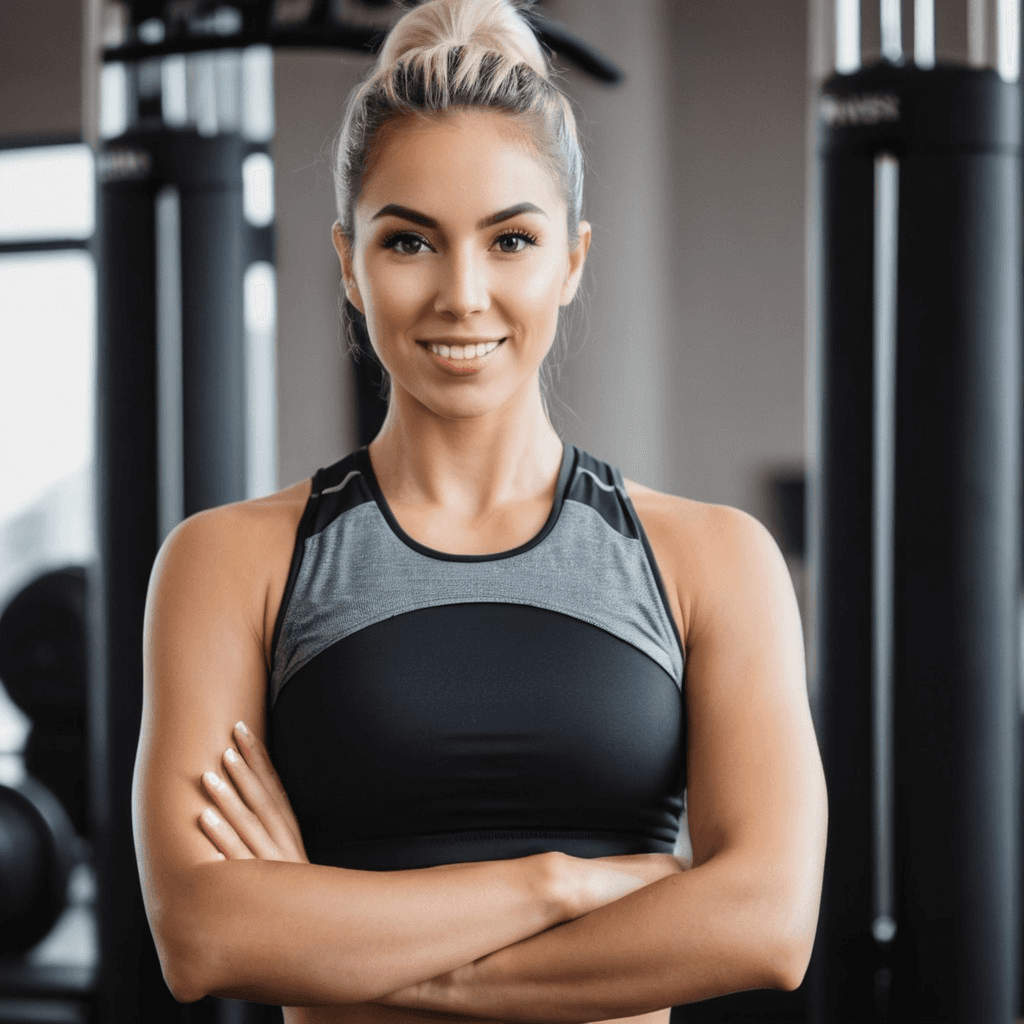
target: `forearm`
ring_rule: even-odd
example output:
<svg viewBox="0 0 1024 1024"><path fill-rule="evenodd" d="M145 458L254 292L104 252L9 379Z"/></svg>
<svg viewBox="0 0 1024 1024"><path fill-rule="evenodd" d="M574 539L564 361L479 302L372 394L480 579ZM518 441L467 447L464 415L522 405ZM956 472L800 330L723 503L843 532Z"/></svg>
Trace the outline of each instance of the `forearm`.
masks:
<svg viewBox="0 0 1024 1024"><path fill-rule="evenodd" d="M425 978L436 976L550 927L567 917L548 880L549 861L531 857L518 860L453 865L429 869L391 872L358 871L315 865L248 860L203 864L187 871L171 900L160 901L178 908L175 919L155 928L169 982L180 1000L189 1001L208 993L286 1005L315 1005L366 1001Z"/></svg>
<svg viewBox="0 0 1024 1024"><path fill-rule="evenodd" d="M696 869L668 877L568 923L502 949L450 973L379 1000L390 1005L505 1020L539 1022L581 1022L627 1017L745 989L792 987L795 973L793 951L802 945L784 936L782 923L788 919L784 894L768 892L755 876L724 860L712 860Z"/></svg>

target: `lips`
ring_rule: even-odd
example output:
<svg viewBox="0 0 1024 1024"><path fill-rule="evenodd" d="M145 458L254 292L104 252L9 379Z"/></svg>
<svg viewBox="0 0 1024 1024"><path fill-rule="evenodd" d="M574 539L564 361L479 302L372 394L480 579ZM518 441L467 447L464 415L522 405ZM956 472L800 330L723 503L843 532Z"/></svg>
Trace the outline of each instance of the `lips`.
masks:
<svg viewBox="0 0 1024 1024"><path fill-rule="evenodd" d="M417 342L437 364L460 375L475 374L483 368L483 364L497 352L505 338L497 339L498 343L497 347L482 355L465 358L457 358L445 357L430 348L430 345L447 345L451 347L460 347L472 344L490 344L496 339L460 339L446 338Z"/></svg>

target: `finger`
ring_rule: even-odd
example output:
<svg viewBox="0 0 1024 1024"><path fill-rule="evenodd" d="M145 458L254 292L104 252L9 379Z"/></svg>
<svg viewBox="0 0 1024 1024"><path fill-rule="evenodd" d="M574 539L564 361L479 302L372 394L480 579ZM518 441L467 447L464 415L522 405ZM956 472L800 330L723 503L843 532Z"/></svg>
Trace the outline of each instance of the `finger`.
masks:
<svg viewBox="0 0 1024 1024"><path fill-rule="evenodd" d="M262 823L244 803L233 786L214 772L206 771L202 777L204 786L228 824L253 854L263 859L275 859L276 845Z"/></svg>
<svg viewBox="0 0 1024 1024"><path fill-rule="evenodd" d="M265 746L256 735L247 728L244 722L238 721L234 728L234 734L240 752L246 763L265 788L270 798L277 807L293 841L305 857L305 852L300 830L286 791L275 769Z"/></svg>
<svg viewBox="0 0 1024 1024"><path fill-rule="evenodd" d="M211 807L206 807L199 818L199 823L202 830L216 848L223 859L239 860L244 859L255 859L253 854L229 824Z"/></svg>
<svg viewBox="0 0 1024 1024"><path fill-rule="evenodd" d="M244 722L240 721L235 724L234 734L240 750L247 763L262 780L274 798L291 806L285 789L275 769L265 746L255 734L248 729Z"/></svg>
<svg viewBox="0 0 1024 1024"><path fill-rule="evenodd" d="M227 859L224 854L206 832L203 826L202 818L196 820L200 826L200 830L210 842L210 847L216 860L223 860ZM211 824L215 825L218 823L214 822Z"/></svg>
<svg viewBox="0 0 1024 1024"><path fill-rule="evenodd" d="M291 852L296 845L295 834L282 809L268 793L264 784L250 767L231 747L224 752L223 758L225 769L241 798L262 824L270 837L283 850Z"/></svg>

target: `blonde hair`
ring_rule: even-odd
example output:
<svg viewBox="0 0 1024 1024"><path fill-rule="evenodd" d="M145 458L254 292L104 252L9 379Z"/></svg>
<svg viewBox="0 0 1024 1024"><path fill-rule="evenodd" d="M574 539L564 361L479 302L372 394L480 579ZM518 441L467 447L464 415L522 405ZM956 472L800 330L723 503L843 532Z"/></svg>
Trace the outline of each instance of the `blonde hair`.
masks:
<svg viewBox="0 0 1024 1024"><path fill-rule="evenodd" d="M390 30L371 76L353 93L335 146L334 165L336 206L339 224L350 241L354 238L353 211L382 129L393 119L411 114L439 114L458 107L486 107L504 111L525 123L538 152L558 179L568 208L569 244L576 244L582 204L583 164L573 112L567 99L551 82L546 58L527 20L513 0L431 0L407 12Z"/></svg>

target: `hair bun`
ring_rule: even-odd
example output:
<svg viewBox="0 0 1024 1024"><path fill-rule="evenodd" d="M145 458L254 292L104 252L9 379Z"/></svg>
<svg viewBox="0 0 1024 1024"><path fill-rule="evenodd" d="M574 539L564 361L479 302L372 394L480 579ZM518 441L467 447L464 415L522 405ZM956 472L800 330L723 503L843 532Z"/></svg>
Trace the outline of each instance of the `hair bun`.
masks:
<svg viewBox="0 0 1024 1024"><path fill-rule="evenodd" d="M550 78L545 54L522 10L527 0L429 0L409 10L392 28L380 52L376 67L350 98L335 148L335 184L338 224L350 242L354 237L354 209L382 131L392 122L410 115L438 115L453 109L477 108L500 111L511 117L529 134L532 147L553 172L566 201L570 244L577 242L582 202L583 162L571 103Z"/></svg>
<svg viewBox="0 0 1024 1024"><path fill-rule="evenodd" d="M380 52L375 76L388 77L401 62L429 65L446 61L450 49L461 48L464 63L476 67L485 54L497 54L513 65L524 63L544 79L549 77L546 57L532 29L513 0L429 0L402 17L389 34Z"/></svg>

